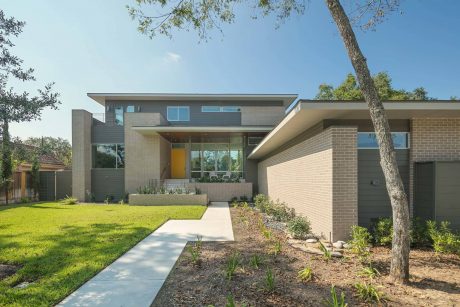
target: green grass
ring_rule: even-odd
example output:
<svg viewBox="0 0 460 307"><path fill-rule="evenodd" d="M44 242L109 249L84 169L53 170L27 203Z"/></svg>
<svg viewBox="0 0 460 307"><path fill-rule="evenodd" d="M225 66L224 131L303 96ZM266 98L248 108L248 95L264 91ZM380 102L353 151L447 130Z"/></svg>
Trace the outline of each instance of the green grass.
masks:
<svg viewBox="0 0 460 307"><path fill-rule="evenodd" d="M38 203L31 205L22 205L0 206L0 264L17 264L22 266L14 275L0 281L0 306L10 305L17 306L49 306L57 303L156 229L169 219L200 219L206 208L202 206L163 206L159 207L111 205L62 205L55 203ZM35 283L24 289L17 289L13 287L24 280Z"/></svg>

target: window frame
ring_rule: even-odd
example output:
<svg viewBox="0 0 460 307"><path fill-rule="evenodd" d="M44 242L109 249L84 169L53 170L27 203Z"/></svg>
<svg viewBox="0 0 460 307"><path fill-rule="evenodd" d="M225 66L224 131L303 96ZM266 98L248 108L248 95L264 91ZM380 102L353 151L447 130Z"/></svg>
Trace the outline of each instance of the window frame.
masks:
<svg viewBox="0 0 460 307"><path fill-rule="evenodd" d="M406 131L394 131L396 132L391 132L392 135L397 134L404 134L406 137L407 146L405 147L394 147L395 150L405 150L410 149L410 140L411 142L410 136L410 132ZM362 134L377 134L374 132L358 132L357 135L357 149L379 149L378 143L376 147L360 147L359 144L359 135Z"/></svg>
<svg viewBox="0 0 460 307"><path fill-rule="evenodd" d="M239 106L210 106L206 105L208 106L201 106L201 112L204 113L240 113L241 111L241 107ZM206 108L216 108L212 110L206 110ZM228 108L234 108L234 110L229 110Z"/></svg>
<svg viewBox="0 0 460 307"><path fill-rule="evenodd" d="M95 146L96 148L96 153L97 151L97 147L100 146L115 146L115 163L114 167L94 167L93 165L97 164L96 163L95 158L96 160L96 156L92 157L92 169L124 169L125 167L125 144L123 143L92 143L92 151ZM123 147L123 152L124 150L123 156L122 167L119 167L120 161L118 153L119 151L119 147Z"/></svg>
<svg viewBox="0 0 460 307"><path fill-rule="evenodd" d="M190 106L167 106L167 120L170 122L186 122L190 121ZM181 119L180 116L180 109L186 109L187 111L187 119ZM177 113L177 119L171 119L170 116L170 110L172 110L175 109Z"/></svg>

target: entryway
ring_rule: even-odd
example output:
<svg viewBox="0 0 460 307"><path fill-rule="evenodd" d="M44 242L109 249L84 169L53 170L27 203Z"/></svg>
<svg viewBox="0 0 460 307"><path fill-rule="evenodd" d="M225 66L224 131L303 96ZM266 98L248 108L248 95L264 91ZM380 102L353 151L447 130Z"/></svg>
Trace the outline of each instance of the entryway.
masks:
<svg viewBox="0 0 460 307"><path fill-rule="evenodd" d="M171 175L172 179L182 179L186 178L186 150L185 146L181 147L177 146L173 146L171 149ZM181 144L176 144L179 145L183 145Z"/></svg>

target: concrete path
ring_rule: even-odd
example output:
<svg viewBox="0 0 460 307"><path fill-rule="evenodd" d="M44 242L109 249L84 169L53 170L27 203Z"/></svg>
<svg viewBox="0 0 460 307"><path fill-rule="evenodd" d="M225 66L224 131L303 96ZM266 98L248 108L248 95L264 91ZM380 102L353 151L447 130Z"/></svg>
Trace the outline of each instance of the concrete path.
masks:
<svg viewBox="0 0 460 307"><path fill-rule="evenodd" d="M212 202L200 220L171 220L167 222L90 280L61 302L58 306L134 306L139 307L150 306L182 251L188 241L195 241L198 235L202 236L203 241L233 241L234 238L228 202Z"/></svg>

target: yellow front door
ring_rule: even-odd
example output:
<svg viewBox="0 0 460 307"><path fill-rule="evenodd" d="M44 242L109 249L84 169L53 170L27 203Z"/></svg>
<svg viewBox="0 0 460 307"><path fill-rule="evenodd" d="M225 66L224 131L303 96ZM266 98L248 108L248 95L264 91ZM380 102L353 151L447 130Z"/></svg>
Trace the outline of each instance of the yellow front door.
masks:
<svg viewBox="0 0 460 307"><path fill-rule="evenodd" d="M172 179L181 179L185 178L186 172L186 152L185 148L172 148L171 151L171 175Z"/></svg>

